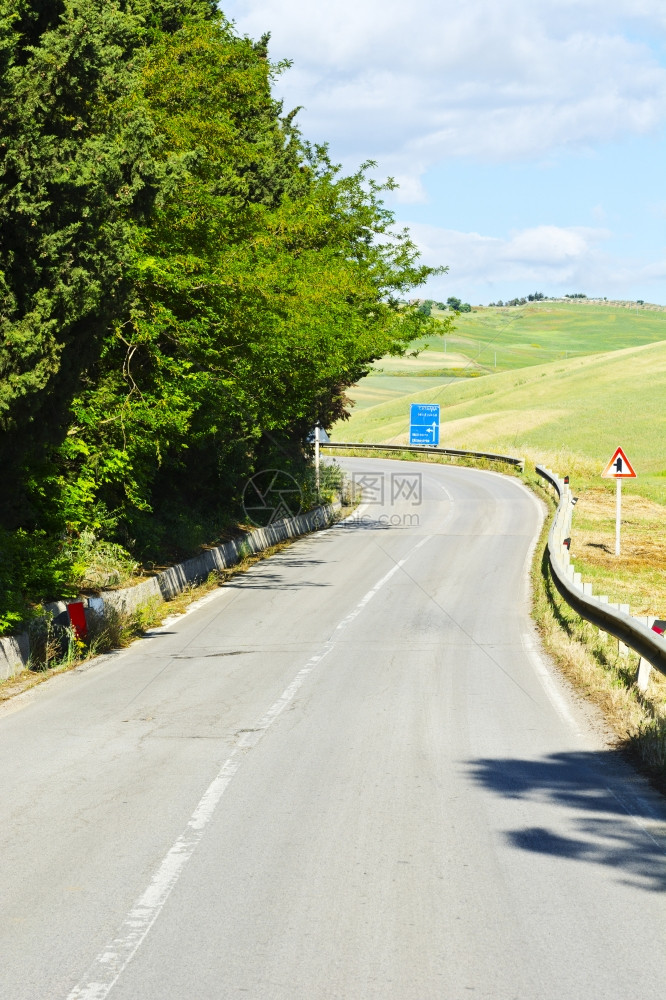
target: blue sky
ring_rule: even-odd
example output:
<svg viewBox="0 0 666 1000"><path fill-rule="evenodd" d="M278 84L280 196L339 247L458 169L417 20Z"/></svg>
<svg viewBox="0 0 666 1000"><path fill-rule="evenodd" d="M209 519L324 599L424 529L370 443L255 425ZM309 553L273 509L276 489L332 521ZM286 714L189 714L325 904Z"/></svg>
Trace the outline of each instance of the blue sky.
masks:
<svg viewBox="0 0 666 1000"><path fill-rule="evenodd" d="M255 38L270 31L272 58L294 60L275 88L287 107L302 106L299 121L306 138L329 142L333 156L350 171L366 158L378 161L378 176L395 176L401 188L389 201L400 224L408 226L428 263L449 265L449 272L418 293L442 299L454 294L474 304L541 291L551 296L571 292L666 303L666 0L427 0L267 0L229 0L220 4L239 32Z"/></svg>

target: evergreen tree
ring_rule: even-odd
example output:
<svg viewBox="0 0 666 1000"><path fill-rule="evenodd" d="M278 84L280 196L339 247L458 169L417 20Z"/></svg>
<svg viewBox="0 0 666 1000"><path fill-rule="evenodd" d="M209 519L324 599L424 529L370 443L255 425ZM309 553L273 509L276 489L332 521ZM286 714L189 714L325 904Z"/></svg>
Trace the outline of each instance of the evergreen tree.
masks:
<svg viewBox="0 0 666 1000"><path fill-rule="evenodd" d="M258 463L302 458L306 435L317 420L326 426L344 413L344 389L365 374L372 359L402 348L431 321L417 310L400 310L396 296L433 272L416 264L417 251L406 235L388 238L394 219L381 203L381 190L365 179L365 171L344 179L323 149L309 147L271 93L272 68L266 59L265 44L237 38L222 17L206 23L190 23L177 33L156 38L143 68L144 96L166 157L174 158L187 168L160 197L150 221L135 240L134 299L130 320L109 332L100 371L76 401L76 424L64 447L77 476L111 510L120 511L128 536L158 544L162 536L175 537L171 522L184 507L192 517L228 507Z"/></svg>
<svg viewBox="0 0 666 1000"><path fill-rule="evenodd" d="M209 0L139 0L119 4L95 0L0 0L0 437L0 457L5 487L0 498L0 520L6 524L30 524L36 515L24 485L39 474L50 443L61 441L69 418L69 402L80 387L81 374L96 365L103 337L112 321L126 312L130 284L127 279L132 224L148 217L166 170L158 160L159 140L137 93L141 57L153 29L178 28L186 14L212 17L213 5Z"/></svg>

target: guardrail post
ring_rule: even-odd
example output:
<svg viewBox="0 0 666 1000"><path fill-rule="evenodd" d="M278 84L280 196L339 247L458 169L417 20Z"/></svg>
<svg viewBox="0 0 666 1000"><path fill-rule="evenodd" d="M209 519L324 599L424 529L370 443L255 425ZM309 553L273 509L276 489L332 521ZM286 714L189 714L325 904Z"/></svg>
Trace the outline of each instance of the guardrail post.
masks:
<svg viewBox="0 0 666 1000"><path fill-rule="evenodd" d="M651 664L641 656L639 663L635 680L635 685L641 693L645 693L648 687L652 669Z"/></svg>
<svg viewBox="0 0 666 1000"><path fill-rule="evenodd" d="M636 686L641 693L645 693L648 687L652 671L652 667L649 661L642 657L640 657L635 682ZM655 616L641 616L636 619L650 628L654 625Z"/></svg>
<svg viewBox="0 0 666 1000"><path fill-rule="evenodd" d="M623 657L627 657L629 652L629 648L622 640L618 639L618 655ZM618 604L618 610L628 615L630 614L630 608L629 604Z"/></svg>
<svg viewBox="0 0 666 1000"><path fill-rule="evenodd" d="M607 595L601 595L597 597L598 602L604 604L609 604L609 599ZM603 637L606 633L604 629L598 628L599 637Z"/></svg>

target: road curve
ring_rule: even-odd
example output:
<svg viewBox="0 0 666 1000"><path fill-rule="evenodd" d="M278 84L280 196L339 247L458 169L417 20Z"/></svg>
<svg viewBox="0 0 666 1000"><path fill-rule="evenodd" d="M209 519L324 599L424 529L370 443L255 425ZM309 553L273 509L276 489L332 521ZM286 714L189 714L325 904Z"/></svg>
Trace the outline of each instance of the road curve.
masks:
<svg viewBox="0 0 666 1000"><path fill-rule="evenodd" d="M346 458L340 462L364 485L366 502L349 521L301 541L235 579L187 614L125 650L58 678L7 704L0 712L1 801L0 806L0 998L11 1000L223 1000L240 996L265 1000L579 1000L662 999L666 988L665 820L664 802L620 762L540 653L529 618L527 566L542 514L536 501L516 479L462 468Z"/></svg>

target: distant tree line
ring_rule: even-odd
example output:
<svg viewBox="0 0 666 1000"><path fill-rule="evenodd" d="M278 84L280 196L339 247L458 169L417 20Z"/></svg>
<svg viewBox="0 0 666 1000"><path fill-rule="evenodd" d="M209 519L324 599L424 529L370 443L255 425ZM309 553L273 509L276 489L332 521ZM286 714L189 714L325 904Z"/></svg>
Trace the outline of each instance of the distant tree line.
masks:
<svg viewBox="0 0 666 1000"><path fill-rule="evenodd" d="M453 297L449 297L445 303L429 299L425 300L420 300L417 307L419 312L428 317L431 315L433 307L443 311L450 310L461 313L466 312L471 312L472 308L470 304L461 302L459 298Z"/></svg>
<svg viewBox="0 0 666 1000"><path fill-rule="evenodd" d="M496 307L517 306L526 305L528 302L543 301L549 298L540 292L535 292L527 295L526 297L514 298L505 302L501 300L489 303L489 307Z"/></svg>

